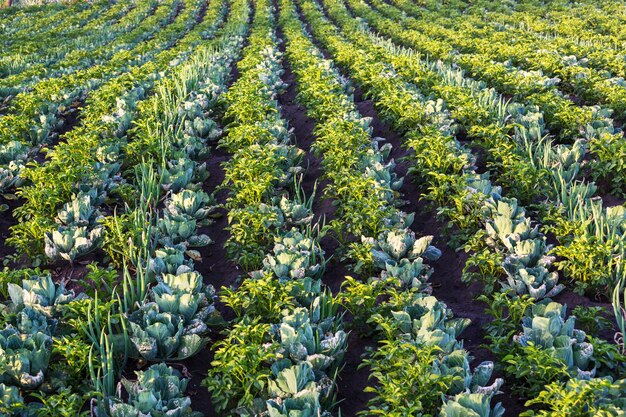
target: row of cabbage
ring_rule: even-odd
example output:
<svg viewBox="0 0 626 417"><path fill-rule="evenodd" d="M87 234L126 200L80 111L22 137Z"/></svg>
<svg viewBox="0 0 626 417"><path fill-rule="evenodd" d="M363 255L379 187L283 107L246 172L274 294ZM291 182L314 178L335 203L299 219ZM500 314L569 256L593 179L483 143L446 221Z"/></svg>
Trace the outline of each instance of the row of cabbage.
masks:
<svg viewBox="0 0 626 417"><path fill-rule="evenodd" d="M464 198L450 201L442 208L471 211L471 207L479 207L480 216L486 216L479 222L485 229L476 233L480 240L497 259L495 268L490 272L496 276L507 275L503 287L525 300L527 306L521 312L502 319L500 325L504 324L510 332L495 332L496 326L491 329L503 360L512 362L506 369L514 380L519 378L543 388L536 373L530 372L533 363L547 363L545 357L557 357L551 364L553 369L559 369L561 373L557 379L554 374L542 382L563 381L571 376L574 382L566 386L556 385L549 387L537 403L555 401L564 390L578 393L577 400L592 392L583 408L598 404L614 411L623 406L623 398L618 393L622 382L612 383L609 379L593 380L589 384L580 381L594 376L598 363L603 363L605 374L619 375L623 370L619 369L619 348L597 338L594 342L602 350L594 357L594 344L586 342L584 332L574 329L574 317L566 319L564 307L547 299L531 307L536 299L556 295L562 288L557 282L558 274L550 269L552 258L547 255L548 248L542 235L514 200L501 197L499 188L492 187L487 178L478 176L467 162L473 159L469 152L445 134L451 122L441 115L431 120L433 129L425 136L427 125L417 125L406 133L414 143L421 139L423 150L430 149L440 154L446 148L448 164L442 166L448 168L424 176L439 174L450 181L465 184ZM313 5L303 11L314 31L338 60L355 73L356 57L350 59L340 46L340 41L326 34L339 32L323 27L321 14ZM389 116L389 120L398 124L402 117L415 111L409 107L392 109L386 99L394 91L386 87L386 83L374 83L371 76L360 83ZM513 317L520 320L526 315L523 334L519 336ZM461 173L456 180L449 168L457 166ZM416 171L431 168L419 163L414 165ZM392 75L388 69L387 80ZM536 298L527 297L528 292ZM541 371L551 368L546 365Z"/></svg>
<svg viewBox="0 0 626 417"><path fill-rule="evenodd" d="M511 27L485 27L483 23L483 14L471 14L461 17L448 17L448 10L444 9L430 13L423 8L402 0L397 0L407 6L402 9L419 18L412 22L411 27L434 39L440 39L449 44L455 53L472 55L474 60L485 60L504 65L512 69L534 72L554 80L559 91L566 97L573 95L579 102L591 105L602 104L614 109L619 120L624 120L624 98L626 94L626 88L623 60L615 51L605 47L599 51L587 50L579 45L576 55L557 52L557 48L544 38L535 38L524 32Z"/></svg>
<svg viewBox="0 0 626 417"><path fill-rule="evenodd" d="M39 256L43 253L52 260L73 261L100 246L103 240L115 240L114 224L109 218L103 221L110 233L105 233L102 222L70 218L66 219L59 211L76 206L75 210L93 212L96 207L113 207L117 204L132 201L134 197L133 189L124 184L124 175L133 177L132 165L142 158L127 144L127 131L131 126L137 105L153 87L156 80L168 75L178 65L186 60L197 45L204 41L204 37L213 35L222 21L226 10L223 3L213 2L207 10L206 20L196 24L204 2L198 2L195 9L185 9L183 21L169 26L161 40L164 47L171 46L156 54L155 59L133 68L119 76L103 83L101 87L91 93L82 112L79 125L62 136L63 141L50 150L45 161L22 170L21 177L25 182L18 193L24 200L24 204L15 209L14 214L20 221L13 229L11 239L19 254ZM115 250L115 244L111 244L111 251ZM116 255L109 252L114 259Z"/></svg>
<svg viewBox="0 0 626 417"><path fill-rule="evenodd" d="M192 245L208 243L208 237L197 234L197 225L206 220L212 209L210 198L201 190L192 173L202 171L202 159L215 124L211 118L217 103L217 98L225 89L231 62L236 59L246 32L250 8L246 2L233 3L231 17L214 42L197 48L187 62L176 68L169 77L156 81L155 94L138 106L142 123L130 133L131 137L144 138L140 145L147 159L136 169L136 198L125 215L115 217L119 231L128 237L123 278L120 287L113 287L119 280L116 270L93 267L81 283L86 286L90 280L94 287L77 297L52 283L50 276L31 276L19 285L9 283L8 290L11 301L3 318L4 329L2 343L3 363L10 371L2 375L2 412L18 416L90 414L83 404L89 398L98 415L124 416L157 413L152 415L192 415L189 398L184 395L187 381L180 378L180 373L161 362L138 374L136 382L122 381L127 397L118 392L115 385L128 357L150 362L188 358L198 352L207 341L208 326L216 320L212 286L203 284L201 275L194 271ZM89 222L98 214L76 203L67 212L77 220ZM174 178L162 170L171 161L186 165L189 172ZM20 395L20 389L34 400L26 405ZM164 122L168 125L161 131L152 128ZM30 276L37 271L22 271ZM163 203L162 216L158 209ZM199 147L204 153L195 152Z"/></svg>
<svg viewBox="0 0 626 417"><path fill-rule="evenodd" d="M361 331L374 334L379 341L377 347L367 353L362 365L368 367L376 383L366 390L375 393L364 413L368 415L407 415L417 414L465 415L471 413L503 415L502 405L490 406L491 398L497 392L503 381L498 379L488 386L494 364L485 361L472 370L470 366L471 357L463 348L458 336L470 323L468 319L454 319L450 309L429 294L428 278L433 270L424 262L436 260L442 254L430 244L432 236L418 237L410 228L415 214L400 211L402 179L394 173L394 161L388 161L391 145L379 145L384 139L371 137L370 119L361 116L352 100L351 87L308 37L292 3L284 0L281 4L281 25L287 41L287 55L298 80L299 98L310 116L316 121L314 150L321 156L324 176L330 180L325 192L337 207L333 229L349 248L344 257L364 281L347 278L339 295L342 303L353 315L353 325ZM362 73L379 74L377 65L360 51L350 48L341 51L357 59ZM320 29L318 11L312 3L300 2L314 33ZM383 73L380 78L390 79Z"/></svg>
<svg viewBox="0 0 626 417"><path fill-rule="evenodd" d="M154 12L157 3L144 2L132 3L121 2L106 10L99 10L98 17L87 22L78 22L79 28L68 34L55 35L51 34L47 36L59 36L64 40L57 45L47 42L46 47L41 49L42 41L36 42L31 46L22 44L17 52L4 55L0 64L0 72L4 77L1 84L3 98L22 90L42 79L69 73L76 69L77 64L87 60L94 63L98 61L98 55L97 48L102 49L108 45L112 56L115 51L112 41L116 40L117 45L124 43L126 36L118 39L121 35L131 31L150 14ZM107 31L102 30L106 27Z"/></svg>
<svg viewBox="0 0 626 417"><path fill-rule="evenodd" d="M324 254L320 247L321 229L313 223L312 205L314 196L305 196L300 187L303 151L292 144L293 136L281 113L277 98L285 86L281 80L282 69L275 31L275 11L268 1L257 1L255 18L247 46L238 65L239 77L223 97L226 134L218 144L233 155L224 165L225 177L223 186L229 190L227 202L230 237L226 245L228 257L249 274L236 289L225 289L219 297L236 315L225 331L224 339L213 346L214 357L203 384L208 387L216 412L236 415L307 416L328 415L334 404L334 380L346 349L347 338L333 295L320 284L325 265Z"/></svg>
<svg viewBox="0 0 626 417"><path fill-rule="evenodd" d="M615 266L612 259L621 253L624 232L620 218L607 214L598 200L591 204L590 198L596 195L598 187L585 179L590 175L599 179L612 178L616 192L623 187L620 165L615 165L615 150L603 145L610 143L623 146L622 131L613 128L610 119L597 120L585 127L585 136L575 141L571 148L553 144L560 142L561 137L548 138L549 129L540 108L525 102L508 102L481 83L466 77L463 72L440 62L430 63L421 59L414 49L403 49L384 39L373 36L362 23L360 29L368 34L369 41L355 31L353 36L362 46L375 50L372 41L378 46L379 54L409 81L418 86L424 95L444 98L457 124L456 131L477 144L487 154L485 164L497 177L498 182L524 204L534 204L542 221L550 225L560 244L555 250L556 254L564 258L558 265L575 284L578 291L601 292L615 283L612 278L613 268L606 270L603 265ZM377 28L381 27L377 21L391 22L369 12L364 3L355 0L348 2L354 11L366 17ZM439 165L442 170L447 163L435 154L423 154L424 149L412 145L422 163ZM472 224L472 218L467 218L461 213L446 212L446 216L464 225L463 229ZM430 189L435 198L446 198L448 185L444 182ZM386 32L394 40L402 39L407 32L400 25ZM583 251L590 254L592 261L585 265L577 254ZM580 164L589 152L598 159ZM458 169L468 161L458 158L457 165L449 169ZM597 211L604 213L597 224L590 220L597 218ZM573 187L577 179L582 183ZM440 175L435 171L432 176Z"/></svg>

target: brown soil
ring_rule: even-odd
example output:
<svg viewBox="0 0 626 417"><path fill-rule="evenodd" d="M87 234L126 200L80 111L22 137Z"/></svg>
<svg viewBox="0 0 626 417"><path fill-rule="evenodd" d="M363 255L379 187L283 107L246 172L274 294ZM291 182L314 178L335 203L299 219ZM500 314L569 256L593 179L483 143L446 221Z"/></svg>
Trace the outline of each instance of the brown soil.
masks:
<svg viewBox="0 0 626 417"><path fill-rule="evenodd" d="M6 244L6 240L10 235L10 227L14 226L18 222L13 216L13 211L23 203L21 200L7 200L1 197L0 198L0 204L6 204L9 209L1 213L0 214L0 260L4 259L7 256L13 254L13 249Z"/></svg>

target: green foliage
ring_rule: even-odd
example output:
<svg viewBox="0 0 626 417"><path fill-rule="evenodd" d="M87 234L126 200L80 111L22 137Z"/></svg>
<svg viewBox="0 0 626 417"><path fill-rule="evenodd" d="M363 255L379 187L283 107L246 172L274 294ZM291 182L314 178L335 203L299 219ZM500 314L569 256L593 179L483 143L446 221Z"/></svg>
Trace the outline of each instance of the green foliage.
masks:
<svg viewBox="0 0 626 417"><path fill-rule="evenodd" d="M288 285L281 284L271 273L266 273L262 274L257 274L251 279L244 280L236 291L228 288L223 288L220 294L220 298L228 307L232 308L237 316L241 318L245 316L254 317L262 317L272 321L278 321L282 310L294 304L294 300Z"/></svg>
<svg viewBox="0 0 626 417"><path fill-rule="evenodd" d="M538 393L537 397L527 401L526 406L538 405L542 408L538 411L529 410L521 414L521 416L566 417L611 416L618 416L623 414L624 407L626 407L626 398L624 394L624 380L612 382L609 378L595 378L590 380L571 379L566 383L554 382Z"/></svg>
<svg viewBox="0 0 626 417"><path fill-rule="evenodd" d="M214 347L215 355L208 372L207 377L202 383L212 394L213 402L218 413L241 406L248 406L267 388L269 379L272 374L266 363L277 359L276 352L277 345L269 341L270 325L252 322L235 324L229 332L225 339L216 343Z"/></svg>
<svg viewBox="0 0 626 417"><path fill-rule="evenodd" d="M609 319L607 319L608 310L604 307L598 306L589 306L577 305L572 311L572 313L576 318L578 328L591 335L595 335L605 330L611 329L613 325Z"/></svg>
<svg viewBox="0 0 626 417"><path fill-rule="evenodd" d="M180 360L193 356L203 347L205 342L199 334L187 333L183 317L174 313L166 312L161 312L157 303L152 302L143 305L129 317L129 327L130 339L134 348L134 355L149 361L158 361L167 359L174 360Z"/></svg>
<svg viewBox="0 0 626 417"><path fill-rule="evenodd" d="M11 327L0 330L0 369L2 370L0 382L14 384L30 389L35 388L42 384L44 380L44 373L47 368L51 353L50 348L53 339L47 334L43 332L38 332L28 335L23 335L17 330Z"/></svg>
<svg viewBox="0 0 626 417"><path fill-rule="evenodd" d="M434 414L440 407L441 393L446 392L458 377L453 375L432 374L432 366L441 349L436 346L424 347L400 339L384 340L360 366L369 366L371 378L375 378L378 383L374 387L366 387L366 392L370 392L375 395L368 403L368 409L359 414L363 415L381 415L398 417L409 415Z"/></svg>
<svg viewBox="0 0 626 417"><path fill-rule="evenodd" d="M189 380L181 378L179 372L163 363L153 365L145 371L137 371L137 381L132 382L126 379L121 381L128 395L128 400L123 402L119 399L109 399L110 417L140 417L147 414L157 417L173 416L188 417L199 417L201 413L191 411L191 398L184 396Z"/></svg>
<svg viewBox="0 0 626 417"><path fill-rule="evenodd" d="M509 384L514 391L524 398L532 398L536 396L543 390L545 385L554 382L566 381L569 377L567 365L560 359L554 356L553 352L545 349L541 346L536 346L533 344L529 343L524 346L516 346L510 349L508 354L502 358L504 370L510 377Z"/></svg>
<svg viewBox="0 0 626 417"><path fill-rule="evenodd" d="M24 279L28 279L34 276L36 277L43 275L43 271L38 268L32 269L28 268L20 269L13 269L6 267L0 272L0 293L3 297L7 298L9 296L8 289L8 284L14 284L19 285Z"/></svg>

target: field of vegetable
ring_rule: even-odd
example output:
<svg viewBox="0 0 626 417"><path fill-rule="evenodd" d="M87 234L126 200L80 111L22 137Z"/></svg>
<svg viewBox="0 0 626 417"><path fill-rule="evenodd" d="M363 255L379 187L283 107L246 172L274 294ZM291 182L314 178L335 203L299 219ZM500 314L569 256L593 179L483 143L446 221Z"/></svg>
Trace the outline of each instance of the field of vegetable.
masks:
<svg viewBox="0 0 626 417"><path fill-rule="evenodd" d="M0 343L0 416L196 417L207 416L328 417L334 416L545 417L626 416L626 137L626 6L618 0L447 0L96 0L92 1L0 7Z"/></svg>

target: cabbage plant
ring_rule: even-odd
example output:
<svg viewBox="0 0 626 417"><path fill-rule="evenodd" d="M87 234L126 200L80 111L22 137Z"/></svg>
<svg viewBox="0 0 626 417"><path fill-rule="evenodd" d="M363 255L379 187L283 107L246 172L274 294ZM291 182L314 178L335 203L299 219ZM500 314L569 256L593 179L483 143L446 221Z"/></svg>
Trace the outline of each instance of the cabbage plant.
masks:
<svg viewBox="0 0 626 417"><path fill-rule="evenodd" d="M5 144L0 144L0 193L3 193L13 187L19 186L22 182L19 175L25 164L28 159L28 147L17 141L12 141Z"/></svg>
<svg viewBox="0 0 626 417"><path fill-rule="evenodd" d="M281 236L275 238L275 244L272 253L267 255L263 262L264 269L272 272L281 280L303 279L307 277L315 279L321 278L325 269L324 253L316 239L312 237L308 237L295 229L292 230Z"/></svg>
<svg viewBox="0 0 626 417"><path fill-rule="evenodd" d="M44 372L47 368L51 353L52 338L49 335L42 332L38 332L31 334L23 334L11 326L0 331L0 367L3 371L0 375L0 383L17 384L24 388L30 389L35 388L43 382L44 378Z"/></svg>
<svg viewBox="0 0 626 417"><path fill-rule="evenodd" d="M491 404L492 395L474 393L461 393L449 399L444 398L444 403L441 409L439 417L503 417L505 410L501 403L497 403L492 409Z"/></svg>
<svg viewBox="0 0 626 417"><path fill-rule="evenodd" d="M0 412L3 415L9 416L24 417L32 415L26 411L26 407L24 399L20 394L19 390L17 387L0 383Z"/></svg>
<svg viewBox="0 0 626 417"><path fill-rule="evenodd" d="M458 335L470 324L470 320L463 318L453 318L451 310L443 303L432 296L426 296L416 293L409 302L407 302L403 309L390 312L392 317L387 324L388 337L399 336L429 346L438 346L446 352L450 352L456 349L460 349L463 345L457 339Z"/></svg>
<svg viewBox="0 0 626 417"><path fill-rule="evenodd" d="M291 200L284 196L282 196L278 205L282 211L286 221L292 225L297 226L301 226L311 224L313 217L313 213L309 206L301 202Z"/></svg>
<svg viewBox="0 0 626 417"><path fill-rule="evenodd" d="M187 247L201 247L206 246L212 243L211 239L206 234L197 235L197 220L189 215L183 214L179 214L173 215L165 212L164 217L159 219L157 224L161 234L159 241L163 246L173 246L181 244Z"/></svg>
<svg viewBox="0 0 626 417"><path fill-rule="evenodd" d="M409 229L392 229L381 233L373 243L373 248L372 253L375 267L381 269L385 269L388 264L395 265L403 259L407 259L411 261L421 258L432 261L437 260L441 255L441 251L430 244L433 238L432 236L425 236L418 239L414 232Z"/></svg>
<svg viewBox="0 0 626 417"><path fill-rule="evenodd" d="M166 191L178 192L184 189L192 180L194 173L194 162L188 159L182 158L180 159L168 161L165 167L160 170L162 188Z"/></svg>
<svg viewBox="0 0 626 417"><path fill-rule="evenodd" d="M13 187L21 185L21 180L19 175L24 166L18 164L14 162L10 162L10 163L4 166L0 166L0 195Z"/></svg>
<svg viewBox="0 0 626 417"><path fill-rule="evenodd" d="M178 193L172 194L166 202L165 204L167 212L173 216L188 216L196 220L201 224L207 223L202 221L207 218L214 208L215 202L209 195L202 191L194 191L185 189Z"/></svg>
<svg viewBox="0 0 626 417"><path fill-rule="evenodd" d="M212 286L203 284L201 275L195 271L178 274L180 275L167 274L160 277L158 284L151 289L152 298L159 308L160 312L168 313L182 317L185 328L185 334L201 334L205 332L207 328L206 320L211 315L215 314L216 312L212 302L215 294L215 290Z"/></svg>
<svg viewBox="0 0 626 417"><path fill-rule="evenodd" d="M63 227L63 226L51 232L45 232L45 254L52 260L66 260L72 263L76 259L83 256L96 249L102 240L104 233L104 227L98 226L90 230L85 227Z"/></svg>
<svg viewBox="0 0 626 417"><path fill-rule="evenodd" d="M270 397L266 404L269 415L273 417L291 417L296 416L309 417L329 417L330 413L322 410L320 403L320 396L325 397L330 395L332 388L332 382L327 378L322 381L317 382L315 373L311 365L305 362L295 365L290 365L289 361L278 361L272 367L274 378L269 380L268 390Z"/></svg>
<svg viewBox="0 0 626 417"><path fill-rule="evenodd" d="M181 360L194 355L205 345L202 337L194 333L187 334L183 316L160 311L157 302L150 302L143 305L136 311L129 316L130 339L135 349L135 353L144 359L149 361L172 360ZM178 310L183 310L184 306L179 306Z"/></svg>
<svg viewBox="0 0 626 417"><path fill-rule="evenodd" d="M53 317L58 306L68 303L79 298L85 297L82 295L76 296L73 290L66 290L64 284L55 285L50 274L42 276L34 276L28 279L24 279L21 286L13 283L8 283L8 292L14 308L18 309L29 308L45 314L49 318Z"/></svg>
<svg viewBox="0 0 626 417"><path fill-rule="evenodd" d="M522 346L534 345L550 352L565 364L573 376L583 379L589 379L595 375L595 362L593 356L593 345L585 341L586 335L583 331L574 328L575 322L575 316L566 317L566 306L555 302L542 302L532 306L531 316L523 318L523 333L513 339Z"/></svg>
<svg viewBox="0 0 626 417"><path fill-rule="evenodd" d="M402 284L404 286L421 290L427 290L428 288L426 282L432 274L433 270L429 266L424 264L422 258L418 258L412 261L405 258L400 260L397 264L386 264L385 268L381 273L380 277L382 280L391 279L398 279Z"/></svg>
<svg viewBox="0 0 626 417"><path fill-rule="evenodd" d="M71 201L65 204L61 210L59 210L56 219L57 223L63 226L70 227L88 227L93 228L96 222L101 216L98 210L93 204L92 197L88 194L81 194L73 197Z"/></svg>
<svg viewBox="0 0 626 417"><path fill-rule="evenodd" d="M500 388L504 382L501 378L497 378L491 385L488 385L492 375L494 367L493 362L487 361L480 363L472 372L470 364L470 357L467 351L462 349L458 349L438 358L433 362L432 371L435 375L449 376L451 375L456 377L448 390L448 395L454 395L466 392L478 392L484 394L494 395L498 393Z"/></svg>
<svg viewBox="0 0 626 417"><path fill-rule="evenodd" d="M558 284L558 272L547 269L554 261L555 257L547 255L551 247L546 244L546 237L540 233L537 226L531 226L531 219L525 215L525 211L518 206L515 199L494 198L485 205L491 211L485 225L487 243L492 247L499 248L506 254L502 266L507 276L507 282L502 284L504 289L512 289L519 295L528 294L538 300L555 296L565 288L562 284Z"/></svg>
<svg viewBox="0 0 626 417"><path fill-rule="evenodd" d="M274 331L286 357L295 363L307 362L317 371L326 371L329 367L336 366L341 362L347 347L347 334L342 330L335 331L323 320L319 322L312 322L309 311L305 308L297 308L290 314L284 316L280 324L274 326Z"/></svg>
<svg viewBox="0 0 626 417"><path fill-rule="evenodd" d="M154 257L149 260L149 271L156 276L159 276L163 274L172 274L177 275L192 271L193 263L192 261L185 260L185 249L184 245L174 245L156 249L154 253Z"/></svg>
<svg viewBox="0 0 626 417"><path fill-rule="evenodd" d="M184 394L187 388L188 380L182 378L179 372L163 363L150 366L146 371L136 371L137 381L131 381L123 378L122 383L128 395L128 399L124 402L120 399L109 399L110 417L201 417L202 413L191 411L191 399Z"/></svg>

